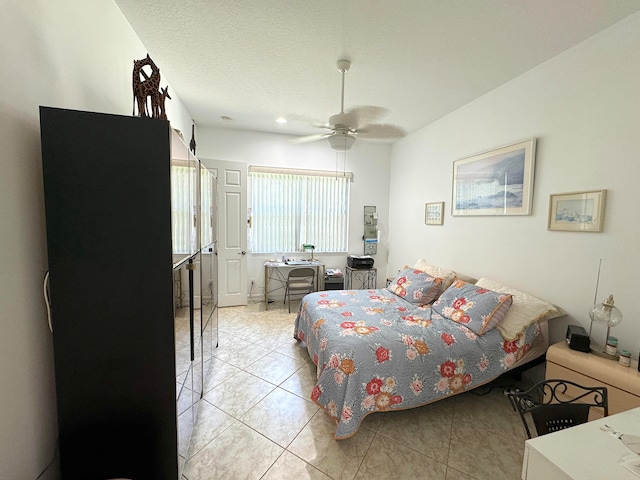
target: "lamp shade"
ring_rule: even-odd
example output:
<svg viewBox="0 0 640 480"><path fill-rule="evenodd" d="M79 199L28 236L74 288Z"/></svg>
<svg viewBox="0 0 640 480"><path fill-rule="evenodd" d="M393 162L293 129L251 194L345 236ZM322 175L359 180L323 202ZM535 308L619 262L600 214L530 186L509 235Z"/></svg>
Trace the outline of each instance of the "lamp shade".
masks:
<svg viewBox="0 0 640 480"><path fill-rule="evenodd" d="M345 151L350 150L353 145L355 141L355 137L351 135L346 131L337 130L334 135L327 137L328 142L329 142L332 149L338 151Z"/></svg>
<svg viewBox="0 0 640 480"><path fill-rule="evenodd" d="M614 302L613 295L610 295L606 300L599 304L594 305L590 311L589 314L591 321L605 325L609 327L613 327L619 324L622 320L622 315L619 309L614 306Z"/></svg>

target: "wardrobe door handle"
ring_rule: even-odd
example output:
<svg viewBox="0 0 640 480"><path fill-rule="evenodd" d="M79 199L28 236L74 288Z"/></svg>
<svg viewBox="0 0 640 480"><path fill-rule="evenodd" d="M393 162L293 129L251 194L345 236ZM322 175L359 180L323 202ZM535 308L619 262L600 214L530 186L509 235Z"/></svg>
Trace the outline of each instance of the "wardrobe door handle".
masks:
<svg viewBox="0 0 640 480"><path fill-rule="evenodd" d="M49 283L50 271L47 271L44 277L43 286L44 301L45 301L47 311L48 325L51 332L53 332L52 322L51 315L51 307L49 293Z"/></svg>
<svg viewBox="0 0 640 480"><path fill-rule="evenodd" d="M194 260L190 259L188 269L189 297L189 304L190 336L190 358L193 362L195 358L194 341L195 343L194 326L194 309L195 311L194 302L194 268L193 261Z"/></svg>

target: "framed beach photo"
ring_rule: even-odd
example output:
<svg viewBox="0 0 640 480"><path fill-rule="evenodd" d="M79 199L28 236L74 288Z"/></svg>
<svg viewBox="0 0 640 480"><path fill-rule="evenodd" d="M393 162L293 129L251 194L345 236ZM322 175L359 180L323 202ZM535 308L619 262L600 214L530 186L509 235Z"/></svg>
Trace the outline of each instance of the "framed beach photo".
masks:
<svg viewBox="0 0 640 480"><path fill-rule="evenodd" d="M425 225L443 225L444 202L433 202L431 203L425 203Z"/></svg>
<svg viewBox="0 0 640 480"><path fill-rule="evenodd" d="M518 215L531 215L535 160L535 137L520 142L466 158L454 162L452 202L452 216Z"/></svg>
<svg viewBox="0 0 640 480"><path fill-rule="evenodd" d="M550 195L548 230L561 231L602 232L603 228L606 196L607 190L596 190L592 191L575 192Z"/></svg>

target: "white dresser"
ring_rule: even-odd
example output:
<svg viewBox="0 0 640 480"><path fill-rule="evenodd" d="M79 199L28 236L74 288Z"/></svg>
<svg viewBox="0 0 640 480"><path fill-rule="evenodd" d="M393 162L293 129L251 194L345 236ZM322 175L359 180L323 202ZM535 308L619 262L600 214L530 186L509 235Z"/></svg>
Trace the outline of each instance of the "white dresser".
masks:
<svg viewBox="0 0 640 480"><path fill-rule="evenodd" d="M632 360L630 367L621 366L617 361L599 357L590 353L586 353L570 349L564 340L549 347L546 356L546 379L560 379L569 380L584 386L605 386L608 390L609 415L614 414L640 406L640 373L637 368L638 364L637 360Z"/></svg>

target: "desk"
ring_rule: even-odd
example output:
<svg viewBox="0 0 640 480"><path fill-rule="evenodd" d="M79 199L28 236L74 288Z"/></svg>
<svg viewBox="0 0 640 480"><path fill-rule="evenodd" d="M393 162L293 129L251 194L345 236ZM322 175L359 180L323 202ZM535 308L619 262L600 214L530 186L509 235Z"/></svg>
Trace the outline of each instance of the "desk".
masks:
<svg viewBox="0 0 640 480"><path fill-rule="evenodd" d="M640 407L562 430L526 441L521 479L526 480L547 480L562 479L597 480L608 479L635 480L639 478L620 464L632 451L620 440L609 433L601 430L602 425L606 425L623 434L640 435Z"/></svg>
<svg viewBox="0 0 640 480"><path fill-rule="evenodd" d="M285 262L280 262L268 261L264 262L264 286L264 291L265 311L268 307L269 301L268 297L270 292L274 292L278 290L284 290L286 285L288 271L295 268L310 267L315 269L315 290L320 291L320 282L324 273L324 264L318 260L311 260L304 262L297 262L294 264L289 264ZM269 283L274 280L278 282L278 286L270 290Z"/></svg>

